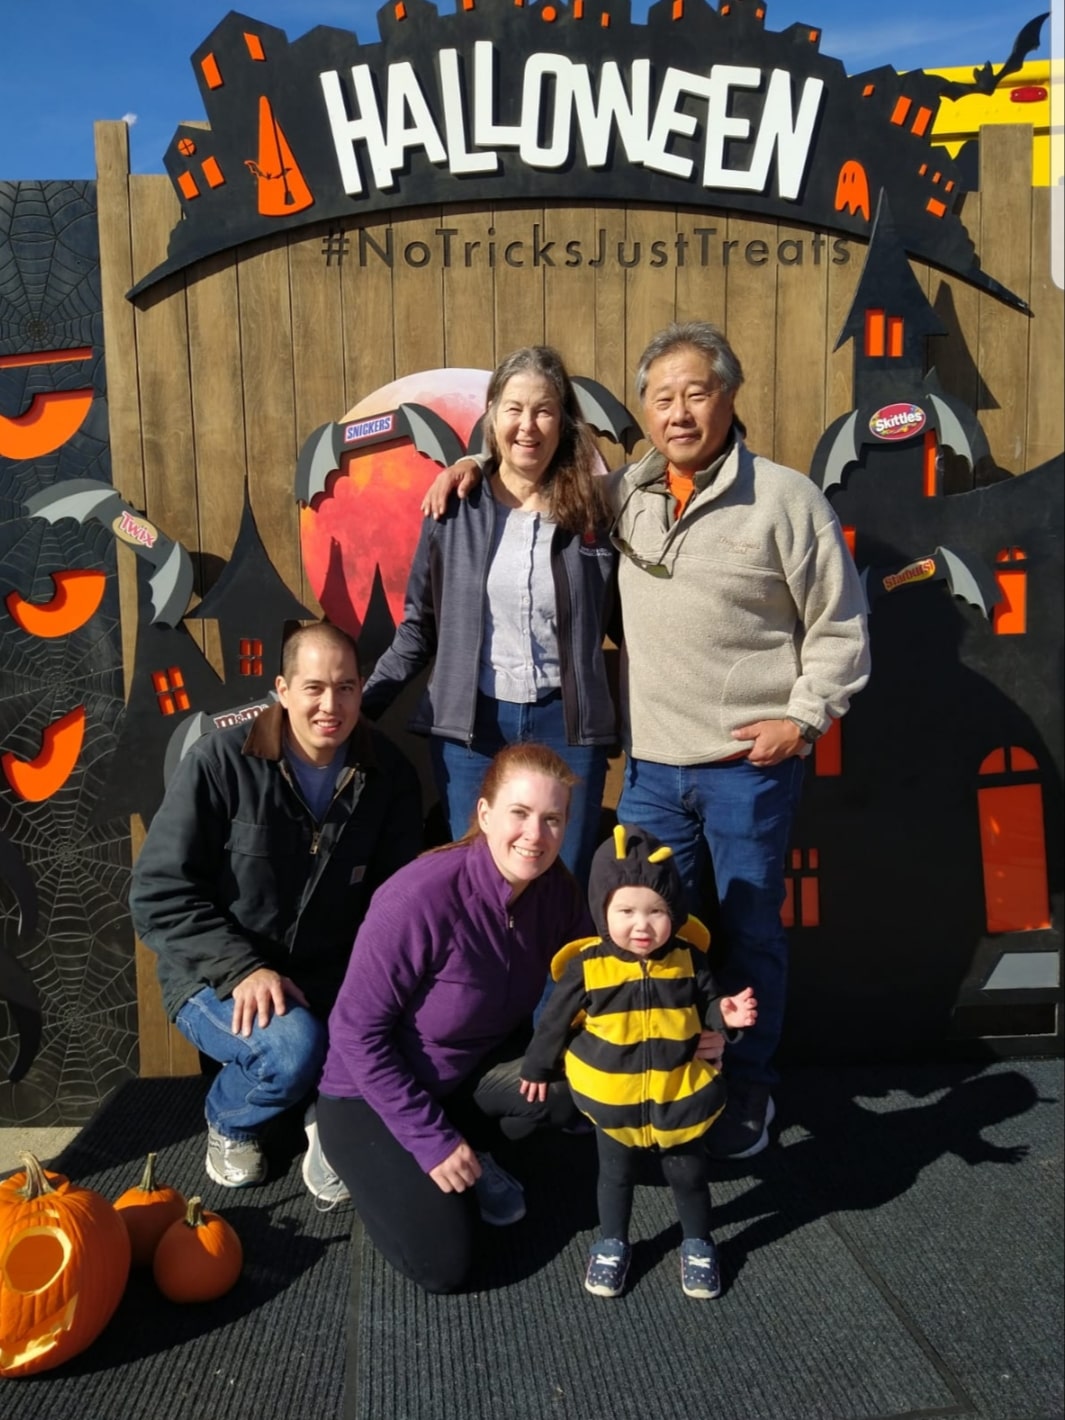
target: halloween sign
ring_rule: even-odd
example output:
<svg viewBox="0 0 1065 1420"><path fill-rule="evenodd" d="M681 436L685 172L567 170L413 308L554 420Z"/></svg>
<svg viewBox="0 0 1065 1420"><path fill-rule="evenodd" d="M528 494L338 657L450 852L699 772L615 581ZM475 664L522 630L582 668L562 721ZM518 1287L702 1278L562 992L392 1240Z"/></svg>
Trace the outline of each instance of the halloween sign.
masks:
<svg viewBox="0 0 1065 1420"><path fill-rule="evenodd" d="M921 70L902 74L887 66L850 77L839 61L820 52L820 30L800 23L778 32L767 28L765 3L739 0L715 8L701 0L657 0L643 25L632 22L626 0L574 0L569 7L468 1L454 15L440 15L428 0L400 0L379 10L380 43L362 45L352 33L320 25L293 43L282 30L231 12L191 56L210 126L179 125L164 160L182 208L165 261L138 281L130 296L208 255L281 229L418 205L506 201L628 200L745 212L867 237L878 192L887 191L906 250L1020 307L1025 303L982 270L957 210L963 187L961 169L930 137L941 98L992 92L1039 42L1041 18L1023 27L1007 63L981 67L968 85ZM543 263L564 262L567 242Z"/></svg>

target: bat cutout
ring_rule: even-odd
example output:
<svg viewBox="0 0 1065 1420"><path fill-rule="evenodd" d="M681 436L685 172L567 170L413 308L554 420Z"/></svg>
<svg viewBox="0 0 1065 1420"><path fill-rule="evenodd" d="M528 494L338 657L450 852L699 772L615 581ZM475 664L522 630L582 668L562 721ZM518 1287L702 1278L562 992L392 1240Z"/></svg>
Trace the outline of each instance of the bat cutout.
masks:
<svg viewBox="0 0 1065 1420"><path fill-rule="evenodd" d="M153 610L152 622L176 627L187 607L193 587L193 571L190 558L181 544L171 539L123 500L112 487L90 479L76 479L63 482L34 495L24 503L27 513L53 524L67 517L82 525L91 520L111 528L117 538L132 546L137 555L154 569L148 580Z"/></svg>
<svg viewBox="0 0 1065 1420"><path fill-rule="evenodd" d="M1005 599L992 571L979 559L940 545L932 554L894 567L867 567L861 570L860 577L870 615L875 609L876 602L888 593L920 583L936 581L944 581L952 594L974 606L990 620L995 606Z"/></svg>
<svg viewBox="0 0 1065 1420"><path fill-rule="evenodd" d="M314 431L305 442L298 457L295 481L295 497L308 505L316 495L324 491L330 474L338 470L344 454L408 438L417 451L445 468L464 455L463 444L449 423L428 407L412 403L404 403L394 410L350 420L326 424Z"/></svg>

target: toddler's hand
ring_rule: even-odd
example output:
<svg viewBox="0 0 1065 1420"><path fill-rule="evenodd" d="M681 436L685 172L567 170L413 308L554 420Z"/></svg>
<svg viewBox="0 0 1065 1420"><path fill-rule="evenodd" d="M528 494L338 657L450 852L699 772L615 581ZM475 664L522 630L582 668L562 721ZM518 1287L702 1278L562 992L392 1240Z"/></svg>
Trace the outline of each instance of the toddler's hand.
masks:
<svg viewBox="0 0 1065 1420"><path fill-rule="evenodd" d="M722 1016L727 1026L732 1029L751 1027L755 1024L757 1017L757 1004L752 988L748 987L734 997L723 997L720 1002Z"/></svg>
<svg viewBox="0 0 1065 1420"><path fill-rule="evenodd" d="M531 1103L542 1103L546 1101L549 1087L548 1082L533 1082L522 1079L519 1082L519 1090L523 1097Z"/></svg>

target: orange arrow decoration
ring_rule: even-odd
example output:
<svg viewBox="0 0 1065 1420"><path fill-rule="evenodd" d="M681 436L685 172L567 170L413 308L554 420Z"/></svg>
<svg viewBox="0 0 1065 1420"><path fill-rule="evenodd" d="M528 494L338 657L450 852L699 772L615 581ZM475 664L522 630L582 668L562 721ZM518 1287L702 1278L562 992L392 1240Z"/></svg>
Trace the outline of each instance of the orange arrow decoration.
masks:
<svg viewBox="0 0 1065 1420"><path fill-rule="evenodd" d="M87 623L99 607L106 585L104 573L88 570L70 570L51 574L55 591L50 601L39 604L31 603L14 591L6 599L8 612L19 627L31 635L45 639L55 639L71 633Z"/></svg>
<svg viewBox="0 0 1065 1420"><path fill-rule="evenodd" d="M0 761L0 766L11 788L20 799L31 802L39 802L49 798L59 790L69 777L76 765L83 741L85 724L85 708L79 706L47 727L44 733L40 753L31 761L22 760L12 753L5 754Z"/></svg>

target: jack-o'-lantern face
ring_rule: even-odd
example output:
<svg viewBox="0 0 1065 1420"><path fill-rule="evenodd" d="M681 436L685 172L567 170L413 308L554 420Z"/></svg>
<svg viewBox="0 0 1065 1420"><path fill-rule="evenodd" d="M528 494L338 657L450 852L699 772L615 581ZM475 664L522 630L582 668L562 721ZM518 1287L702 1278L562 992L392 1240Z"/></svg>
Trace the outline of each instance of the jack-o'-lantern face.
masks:
<svg viewBox="0 0 1065 1420"><path fill-rule="evenodd" d="M0 1262L0 1285L11 1300L26 1299L32 1309L32 1299L56 1289L70 1264L72 1246L69 1236L63 1231L61 1218L57 1210L41 1205L35 1220L9 1238ZM16 1366L23 1374L27 1366L37 1369L50 1351L62 1344L65 1335L70 1332L78 1306L78 1294L64 1296L62 1287L58 1287L59 1306L31 1323L16 1336L8 1336L6 1324L0 1354L0 1373L10 1374ZM6 1299L3 1309L5 1323L10 1306Z"/></svg>
<svg viewBox="0 0 1065 1420"><path fill-rule="evenodd" d="M0 1376L26 1375L53 1368L81 1352L98 1336L111 1317L123 1293L130 1266L130 1243L126 1227L110 1202L92 1190L77 1187L59 1175L46 1176L37 1159L24 1154L25 1171L0 1184Z"/></svg>

